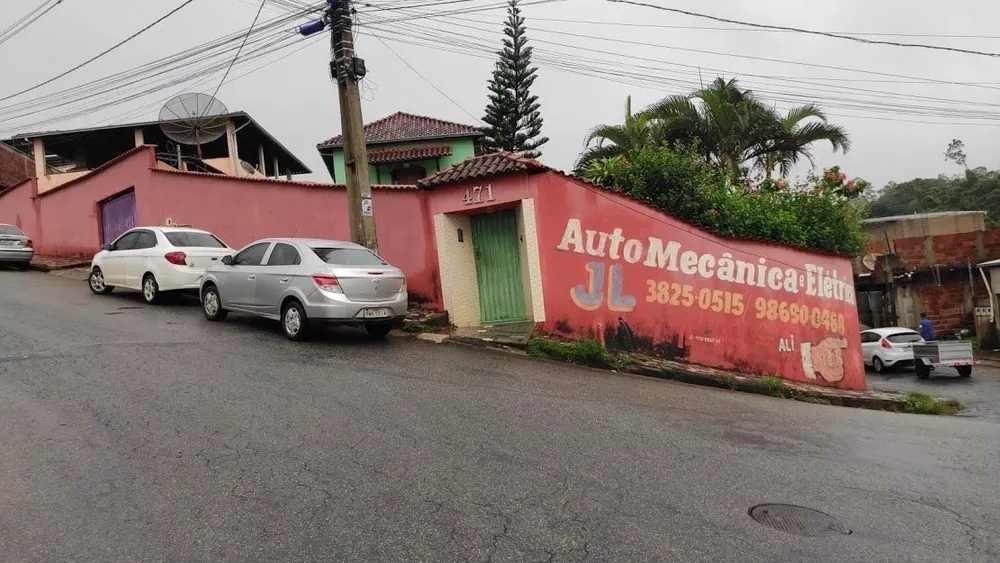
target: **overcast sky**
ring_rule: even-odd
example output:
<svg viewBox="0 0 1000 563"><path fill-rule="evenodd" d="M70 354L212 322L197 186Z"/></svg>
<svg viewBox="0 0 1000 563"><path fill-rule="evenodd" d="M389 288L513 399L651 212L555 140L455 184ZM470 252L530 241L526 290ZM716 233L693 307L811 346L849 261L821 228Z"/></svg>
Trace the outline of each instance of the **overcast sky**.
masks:
<svg viewBox="0 0 1000 563"><path fill-rule="evenodd" d="M633 107L641 107L667 95L689 92L701 80L707 82L723 72L781 108L814 100L850 132L853 146L847 154L832 154L827 146L816 147L817 165L840 164L851 176L862 176L880 186L887 182L961 171L943 160L944 149L953 137L964 140L971 166L1000 167L995 148L1000 136L1000 58L865 44L799 34L745 31L733 26L605 0L564 0L523 7L539 68L534 91L540 98L549 143L542 148L544 163L563 169L571 168L588 130L595 124L621 122L625 97L633 96ZM456 44L441 42L442 30L464 37L461 41L499 45L503 8L442 18L402 20L417 13L427 14L500 5L499 0L464 0L439 6L426 6L437 0L371 0L368 7L361 5L358 52L367 62L363 107L365 123L400 110L474 125L483 113L492 56L480 50L475 56L455 52ZM195 0L192 4L118 50L52 84L0 104L0 134L75 128L115 122L153 120L165 99L181 91L214 92L223 72L93 112L89 110L135 91L125 90L11 120L10 104L30 102L34 96L65 90L246 28L255 15L258 0ZM314 170L313 179L330 180L315 150L316 143L340 132L335 85L328 78L328 42L319 38L235 67L217 95L232 110L245 110ZM840 32L999 36L1000 4L981 0L957 0L947 3L905 0L806 2L799 0L739 1L647 0L652 3L754 22ZM182 0L64 0L36 23L0 46L0 99L69 69L128 36L180 4ZM905 42L931 43L1000 53L1000 38L934 37L877 37ZM43 0L0 0L0 30L9 26ZM272 0L266 5L260 22L288 13ZM369 34L374 19L383 19L377 32L397 54ZM419 46L404 33L423 34L431 47ZM421 6L408 13L375 8ZM960 116L933 115L942 108L960 111ZM593 25L580 20L642 25ZM85 114L68 120L61 117L81 110Z"/></svg>

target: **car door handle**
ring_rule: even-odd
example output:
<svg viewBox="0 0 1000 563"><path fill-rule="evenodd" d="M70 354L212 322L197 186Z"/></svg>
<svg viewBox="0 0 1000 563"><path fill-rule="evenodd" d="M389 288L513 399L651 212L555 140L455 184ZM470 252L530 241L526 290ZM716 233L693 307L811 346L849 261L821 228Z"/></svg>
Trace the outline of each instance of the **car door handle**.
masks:
<svg viewBox="0 0 1000 563"><path fill-rule="evenodd" d="M286 278L281 278L279 281L279 283L287 283L289 280L289 278L285 277Z"/></svg>
<svg viewBox="0 0 1000 563"><path fill-rule="evenodd" d="M252 275L248 275L248 280L253 280L257 277L256 276L251 274Z"/></svg>

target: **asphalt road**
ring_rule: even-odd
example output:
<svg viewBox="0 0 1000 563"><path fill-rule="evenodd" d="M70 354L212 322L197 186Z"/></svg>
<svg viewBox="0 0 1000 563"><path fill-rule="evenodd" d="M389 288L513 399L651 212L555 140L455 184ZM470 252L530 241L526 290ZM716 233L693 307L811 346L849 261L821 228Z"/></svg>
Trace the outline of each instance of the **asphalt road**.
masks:
<svg viewBox="0 0 1000 563"><path fill-rule="evenodd" d="M913 368L894 369L879 375L869 370L867 376L870 387L877 390L916 393L954 398L963 404L964 409L958 416L964 417L987 418L1000 424L1000 367L991 362L984 362L974 367L971 378L960 378L955 369L944 368L933 371L927 380L919 380Z"/></svg>
<svg viewBox="0 0 1000 563"><path fill-rule="evenodd" d="M43 274L0 271L0 562L86 562L539 561L625 561L994 562L1000 559L1000 424L988 419L902 415L792 402L596 371L471 349L400 339L381 344L368 342L361 333L334 331L306 344L287 343L272 324L233 317L225 324L209 324L192 305L143 306L137 296L92 297L84 284ZM751 506L767 502L800 504L834 514L854 533L822 537L795 536L754 522L746 513Z"/></svg>

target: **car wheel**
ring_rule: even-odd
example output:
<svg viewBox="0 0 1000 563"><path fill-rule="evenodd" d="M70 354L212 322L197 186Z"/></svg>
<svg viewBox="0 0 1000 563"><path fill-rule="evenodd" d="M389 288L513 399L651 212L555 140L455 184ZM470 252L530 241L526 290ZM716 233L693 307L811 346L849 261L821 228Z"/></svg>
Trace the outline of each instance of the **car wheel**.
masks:
<svg viewBox="0 0 1000 563"><path fill-rule="evenodd" d="M916 371L918 379L925 380L929 378L931 370L929 366L920 361L916 362Z"/></svg>
<svg viewBox="0 0 1000 563"><path fill-rule="evenodd" d="M957 366L956 369L960 377L965 378L970 378L972 371L972 366Z"/></svg>
<svg viewBox="0 0 1000 563"><path fill-rule="evenodd" d="M92 270L88 278L88 286L93 293L100 295L106 295L112 292L113 287L106 284L102 270L98 267L92 268Z"/></svg>
<svg viewBox="0 0 1000 563"><path fill-rule="evenodd" d="M205 289L202 296L202 301L203 313L206 319L210 321L216 322L225 320L228 314L226 310L221 307L221 299L217 288L213 285L209 285Z"/></svg>
<svg viewBox="0 0 1000 563"><path fill-rule="evenodd" d="M873 368L876 373L881 374L885 372L886 368L882 360L877 357L873 357Z"/></svg>
<svg viewBox="0 0 1000 563"><path fill-rule="evenodd" d="M392 328L391 323L381 323L379 324L372 324L365 327L370 338L374 340L382 340L388 335Z"/></svg>
<svg viewBox="0 0 1000 563"><path fill-rule="evenodd" d="M146 274L143 279L142 292L143 297L148 304L155 304L159 302L160 298L160 293L159 288L154 276L151 274Z"/></svg>
<svg viewBox="0 0 1000 563"><path fill-rule="evenodd" d="M303 307L299 302L294 300L289 302L282 308L281 321L282 329L286 337L294 341L304 341L308 333L308 321Z"/></svg>

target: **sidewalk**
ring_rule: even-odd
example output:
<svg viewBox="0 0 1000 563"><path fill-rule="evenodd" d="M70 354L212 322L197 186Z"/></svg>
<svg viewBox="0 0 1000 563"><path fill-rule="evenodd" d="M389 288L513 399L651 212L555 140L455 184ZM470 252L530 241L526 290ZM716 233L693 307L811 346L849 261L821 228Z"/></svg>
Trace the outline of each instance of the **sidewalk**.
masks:
<svg viewBox="0 0 1000 563"><path fill-rule="evenodd" d="M40 255L35 255L30 264L30 268L34 270L46 272L76 268L88 267L91 260L77 257L67 257Z"/></svg>

